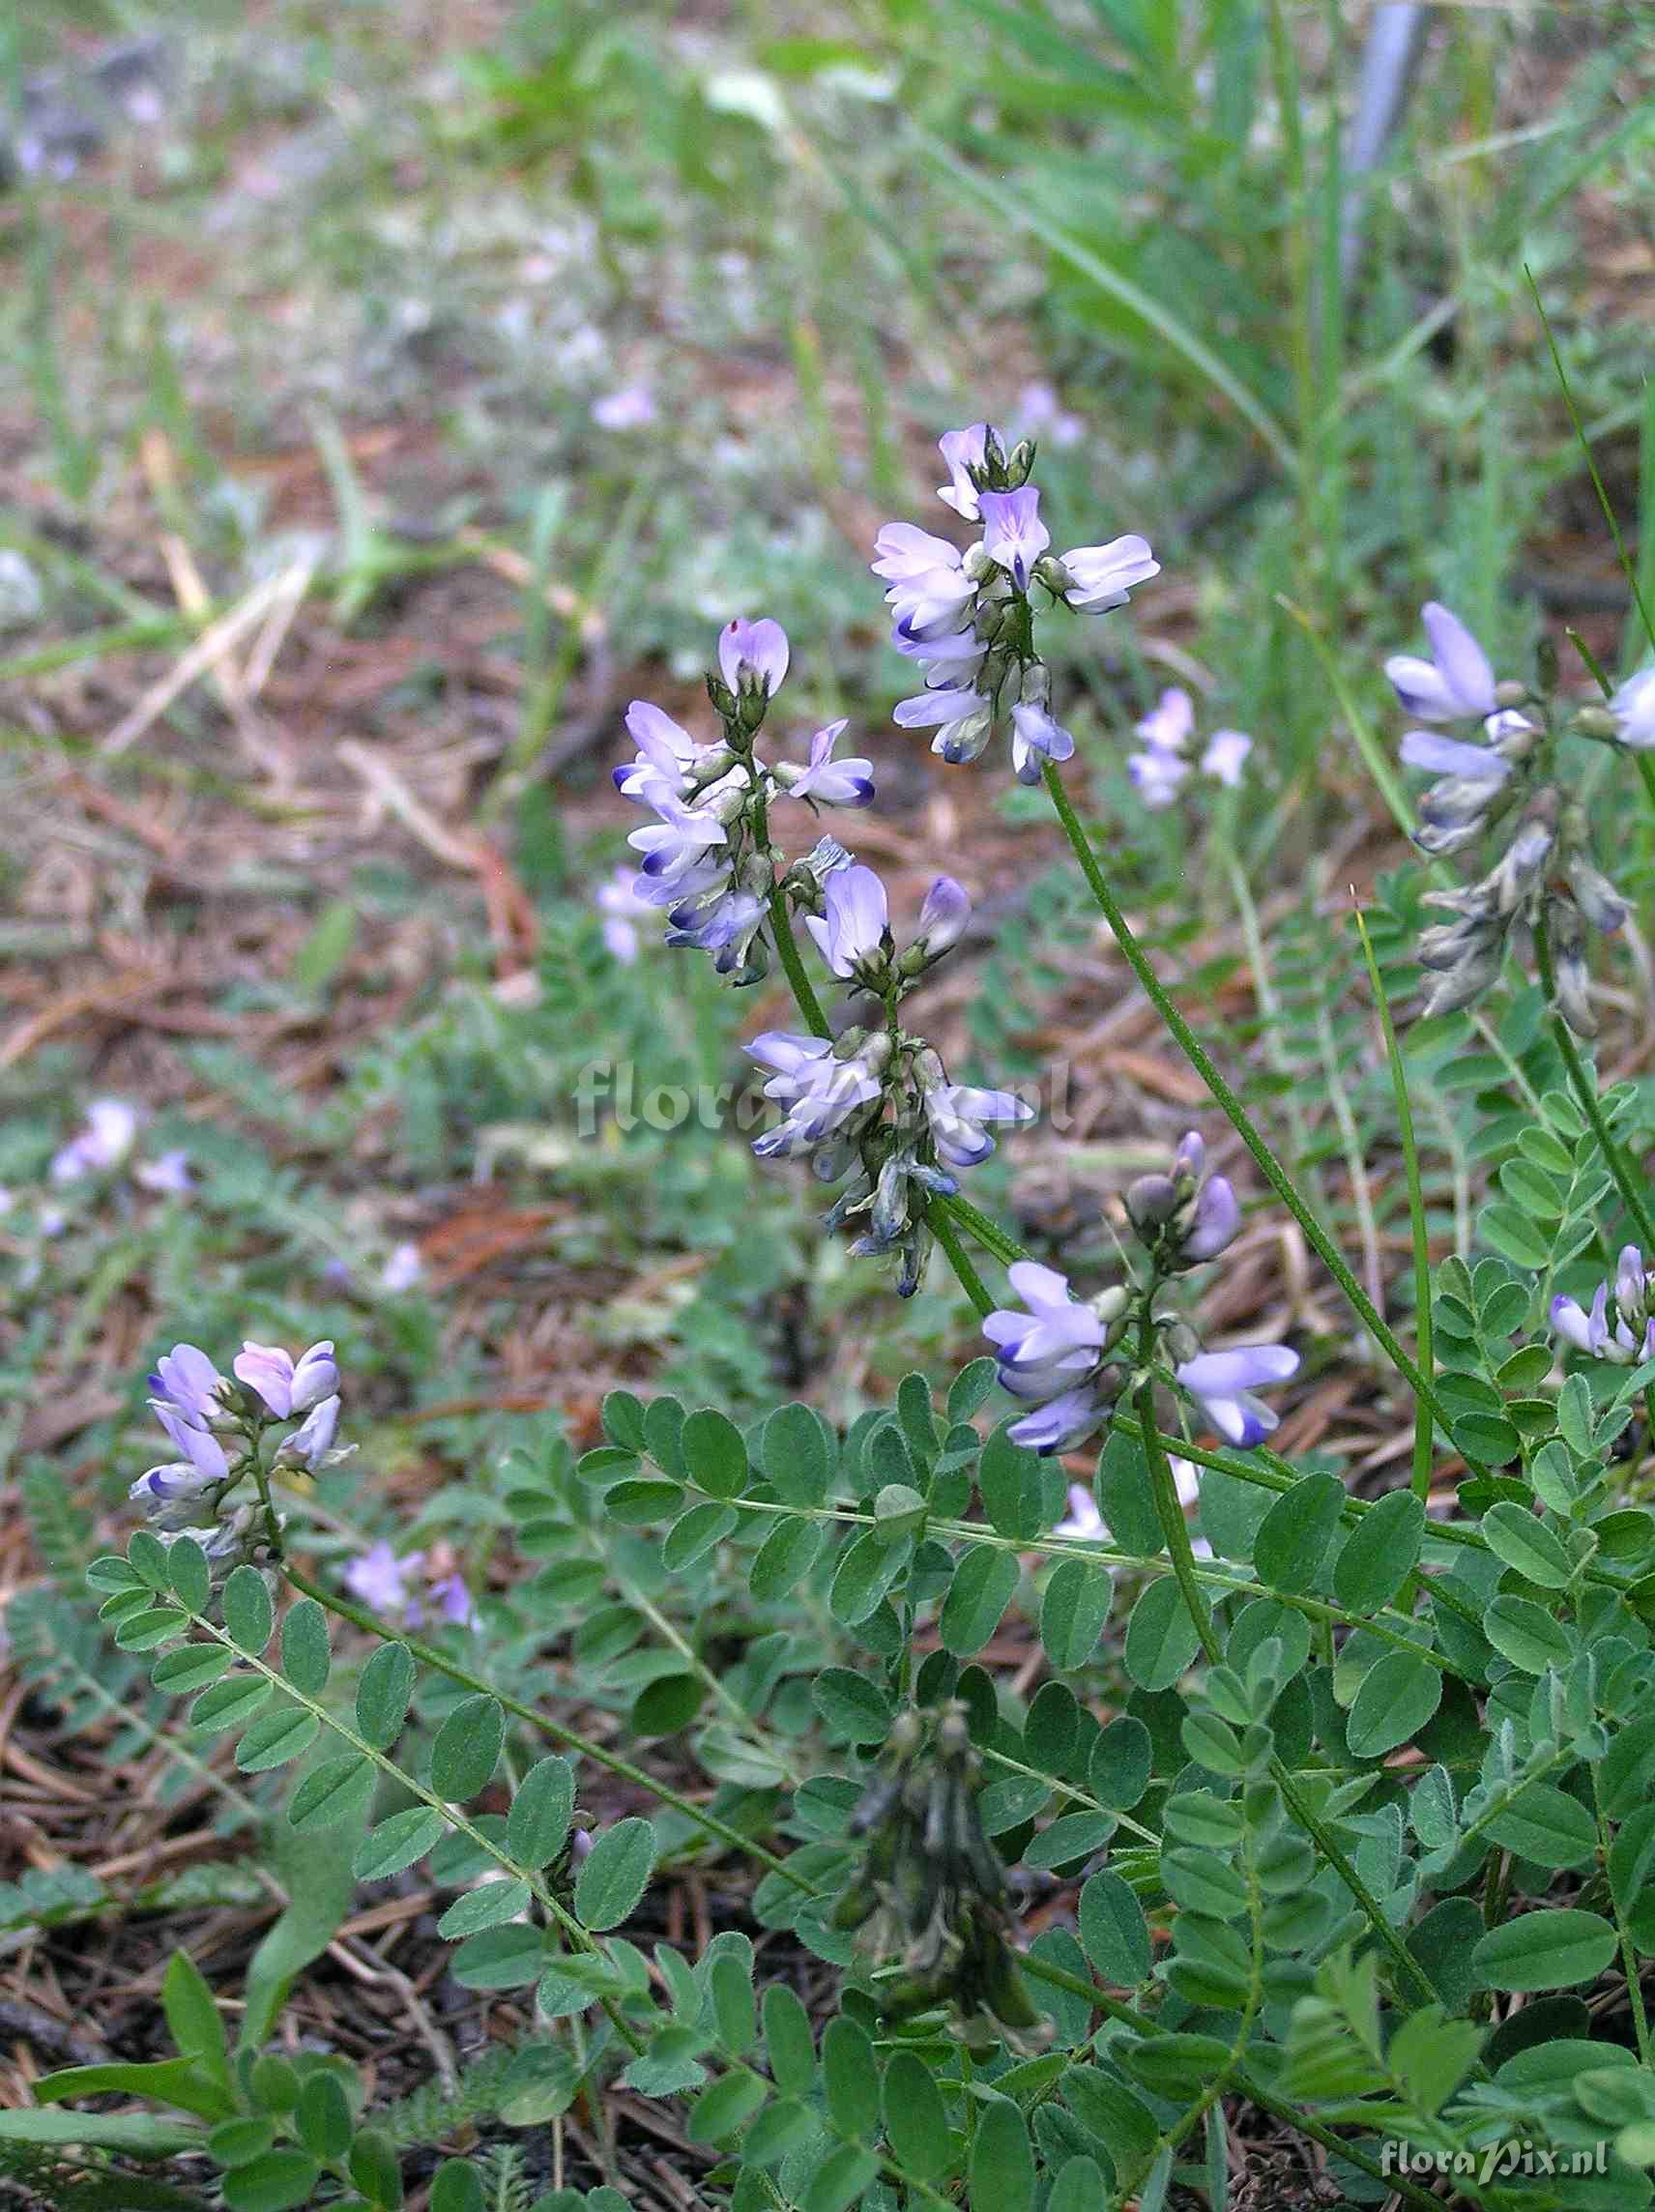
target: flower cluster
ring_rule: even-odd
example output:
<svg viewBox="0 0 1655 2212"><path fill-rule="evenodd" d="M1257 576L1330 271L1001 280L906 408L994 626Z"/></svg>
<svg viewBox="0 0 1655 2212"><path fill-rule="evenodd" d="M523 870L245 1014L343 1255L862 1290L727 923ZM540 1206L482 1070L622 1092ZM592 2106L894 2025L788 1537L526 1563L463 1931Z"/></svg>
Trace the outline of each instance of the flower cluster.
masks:
<svg viewBox="0 0 1655 2212"><path fill-rule="evenodd" d="M625 718L639 754L614 777L623 795L653 809L657 821L629 836L641 865L598 890L604 938L618 958L636 956L638 918L665 907L668 944L711 950L716 970L739 984L759 981L777 948L797 975L796 916L834 982L879 1006L879 1019L857 1019L831 1037L772 1030L746 1048L768 1072L764 1091L782 1116L754 1145L761 1158L803 1158L826 1183L857 1174L827 1218L833 1228L866 1215L857 1253L899 1256L899 1293L917 1288L930 1245L927 1211L933 1198L955 1194L957 1174L993 1152L990 1125L1031 1119L1032 1110L1007 1092L951 1083L936 1050L902 1027L897 1012L905 994L959 941L971 918L967 890L947 875L933 881L912 937L898 946L882 879L828 836L790 865L770 841L769 811L780 798L854 809L873 800L871 763L834 757L843 720L818 731L803 764L764 765L754 742L790 664L788 639L774 621L732 622L720 635L718 674L708 676L708 692L724 725L720 742L703 746L650 702L634 701Z"/></svg>
<svg viewBox="0 0 1655 2212"><path fill-rule="evenodd" d="M1572 1298L1558 1295L1552 1300L1551 1317L1553 1329L1563 1339L1595 1358L1629 1367L1655 1359L1655 1266L1646 1267L1640 1248L1629 1244L1621 1249L1613 1281L1600 1283L1588 1311Z"/></svg>
<svg viewBox="0 0 1655 2212"><path fill-rule="evenodd" d="M124 1099L105 1097L90 1102L82 1128L51 1157L48 1173L51 1183L60 1186L113 1174L129 1166L132 1181L150 1192L177 1195L187 1194L194 1185L184 1150L172 1149L152 1159L133 1159L142 1119L137 1110Z"/></svg>
<svg viewBox="0 0 1655 2212"><path fill-rule="evenodd" d="M866 806L873 799L872 764L863 758L835 759L835 749L847 724L841 719L815 733L805 764L766 765L755 754L755 741L787 672L791 649L778 623L737 619L719 633L717 676L708 675L708 693L723 723L723 736L712 744L700 743L656 705L633 700L624 718L638 755L614 774L622 795L653 811L657 819L627 838L639 858L627 905L618 885L598 893L611 949L627 959L637 947L631 922L642 912L665 911L667 944L710 951L718 973L740 984L760 981L769 970L769 953L762 932L779 876L769 833L769 807L781 796L838 808ZM796 889L808 888L809 864L804 863Z"/></svg>
<svg viewBox="0 0 1655 2212"><path fill-rule="evenodd" d="M1140 1178L1126 1193L1126 1212L1148 1262L1145 1280L1108 1288L1087 1302L1076 1298L1064 1274L1034 1262L1019 1262L1009 1269L1009 1281L1024 1309L1001 1309L986 1316L982 1330L995 1349L1001 1385L1030 1409L1008 1431L1013 1441L1047 1454L1070 1449L1099 1426L1113 1401L1155 1377L1174 1384L1228 1441L1243 1447L1257 1444L1279 1424L1275 1412L1254 1394L1259 1386L1288 1381L1298 1369L1297 1353L1275 1343L1206 1353L1189 1323L1159 1303L1160 1289L1169 1277L1219 1255L1238 1234L1239 1208L1226 1178L1205 1175L1203 1141L1193 1131L1180 1140L1170 1174Z"/></svg>
<svg viewBox="0 0 1655 2212"><path fill-rule="evenodd" d="M475 1608L463 1576L455 1569L446 1573L428 1572L425 1554L418 1551L398 1557L390 1543L379 1539L347 1564L343 1577L347 1590L361 1603L412 1628L422 1625L429 1610L439 1620L463 1627L476 1625Z"/></svg>
<svg viewBox="0 0 1655 2212"><path fill-rule="evenodd" d="M339 1376L332 1341L316 1342L295 1359L284 1350L247 1341L233 1362L233 1379L220 1374L205 1351L181 1343L160 1360L150 1379L152 1408L179 1458L151 1468L132 1484L130 1495L145 1506L153 1528L163 1541L187 1531L199 1542L218 1573L257 1555L262 1542L276 1540L280 1523L269 1502L268 1478L275 1470L312 1473L348 1456L334 1446L340 1410Z"/></svg>
<svg viewBox="0 0 1655 2212"><path fill-rule="evenodd" d="M972 762L985 749L996 727L1009 719L1013 771L1023 783L1037 783L1045 761L1066 761L1074 752L1074 738L1052 716L1050 674L1034 650L1032 589L1080 611L1099 614L1126 603L1131 589L1154 576L1160 568L1144 538L1132 535L1054 557L1039 510L1040 491L1029 480L1035 450L1027 440L1007 451L998 431L981 422L945 434L939 443L950 477L938 495L961 519L981 526L982 537L965 550L910 523L889 522L878 534L873 570L886 582L895 651L915 663L925 687L897 705L893 719L904 728L934 728L932 749L950 763Z"/></svg>
<svg viewBox="0 0 1655 2212"><path fill-rule="evenodd" d="M901 1953L902 1977L876 1989L876 2001L886 2019L906 2019L943 2006L952 2028L971 2052L987 2053L1002 2042L1018 2053L1031 2054L1051 2040L1051 2027L1032 2002L1006 1936L1004 1873L984 1830L978 1806L980 1761L970 1740L964 1706L950 1703L931 1726L912 1707L893 1723L882 1765L851 1816L850 1833L867 1841L863 1866L835 1907L834 1926L857 1932L859 1947L876 1958Z"/></svg>
<svg viewBox="0 0 1655 2212"><path fill-rule="evenodd" d="M1384 669L1404 708L1431 727L1409 730L1400 745L1402 762L1437 778L1423 795L1414 841L1430 857L1451 856L1498 829L1504 847L1491 870L1472 886L1425 893L1425 901L1454 917L1422 932L1417 956L1433 977L1421 1010L1429 1016L1471 1005L1497 978L1513 926L1545 930L1557 1009L1578 1035L1595 1035L1596 1021L1588 1001L1585 923L1608 935L1621 928L1628 906L1594 861L1584 810L1568 797L1555 772L1557 740L1570 733L1627 746L1655 744L1655 669L1633 681L1605 707L1584 709L1562 720L1553 697L1517 681L1499 681L1477 639L1446 607L1432 601L1422 611L1433 657L1392 656ZM1477 725L1476 735L1452 736L1443 724Z"/></svg>
<svg viewBox="0 0 1655 2212"><path fill-rule="evenodd" d="M1128 771L1144 803L1154 811L1170 807L1194 765L1184 756L1195 728L1194 710L1188 693L1179 686L1164 690L1154 710L1135 726L1143 749L1128 755ZM1213 732L1199 758L1200 771L1232 789L1239 786L1244 763L1252 749L1252 738L1236 730L1226 728Z"/></svg>

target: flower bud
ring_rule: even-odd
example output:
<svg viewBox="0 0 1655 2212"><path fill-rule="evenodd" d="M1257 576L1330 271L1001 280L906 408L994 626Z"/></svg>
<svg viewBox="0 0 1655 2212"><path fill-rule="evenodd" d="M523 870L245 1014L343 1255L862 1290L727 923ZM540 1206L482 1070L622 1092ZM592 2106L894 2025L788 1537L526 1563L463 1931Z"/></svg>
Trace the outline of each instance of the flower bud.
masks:
<svg viewBox="0 0 1655 2212"><path fill-rule="evenodd" d="M951 947L965 931L972 914L972 901L962 886L951 877L944 875L935 879L926 896L919 917L915 947L922 948L928 959L935 959Z"/></svg>
<svg viewBox="0 0 1655 2212"><path fill-rule="evenodd" d="M1494 696L1497 710L1521 707L1528 696L1528 687L1519 680L1503 680L1495 685ZM1553 661L1553 684L1555 679L1555 666Z"/></svg>
<svg viewBox="0 0 1655 2212"><path fill-rule="evenodd" d="M1172 1178L1162 1174L1150 1174L1136 1179L1128 1187L1124 1196L1124 1204L1129 1218L1140 1235L1150 1237L1171 1220L1180 1202L1180 1195Z"/></svg>
<svg viewBox="0 0 1655 2212"><path fill-rule="evenodd" d="M1024 438L1014 448L1004 461L1004 474L1008 488L1016 489L1026 482L1031 473L1035 455L1034 442Z"/></svg>

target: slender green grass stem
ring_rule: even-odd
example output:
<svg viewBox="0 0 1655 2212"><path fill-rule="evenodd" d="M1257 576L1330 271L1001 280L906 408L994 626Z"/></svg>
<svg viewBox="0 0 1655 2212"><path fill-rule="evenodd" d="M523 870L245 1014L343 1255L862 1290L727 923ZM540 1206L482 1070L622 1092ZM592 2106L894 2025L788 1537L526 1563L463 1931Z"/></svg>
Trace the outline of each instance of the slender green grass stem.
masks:
<svg viewBox="0 0 1655 2212"><path fill-rule="evenodd" d="M1639 1231L1640 1241L1646 1252L1655 1248L1655 1221L1638 1186L1636 1175L1604 1118L1594 1082L1582 1062L1574 1036L1557 1006L1547 926L1543 912L1535 923L1534 940L1537 966L1549 1011L1553 1036L1564 1062L1570 1084L1626 1208Z"/></svg>
<svg viewBox="0 0 1655 2212"><path fill-rule="evenodd" d="M1144 989L1172 1034L1243 1141L1262 1173L1298 1223L1309 1243L1328 1268L1354 1312L1417 1398L1423 1398L1447 1436L1448 1421L1429 1382L1379 1313L1261 1135L1241 1102L1205 1051L1160 982L1115 898L1055 765L1047 761L1043 774L1056 810L1094 899Z"/></svg>

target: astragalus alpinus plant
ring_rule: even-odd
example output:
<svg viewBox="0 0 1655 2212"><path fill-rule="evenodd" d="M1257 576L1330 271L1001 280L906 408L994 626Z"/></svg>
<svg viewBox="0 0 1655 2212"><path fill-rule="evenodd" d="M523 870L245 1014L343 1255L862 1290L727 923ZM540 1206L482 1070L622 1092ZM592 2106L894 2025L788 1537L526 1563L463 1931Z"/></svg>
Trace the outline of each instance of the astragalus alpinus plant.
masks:
<svg viewBox="0 0 1655 2212"><path fill-rule="evenodd" d="M780 969L798 1016L750 1044L779 1116L754 1148L831 1188L828 1224L911 1292L928 1267L951 1267L991 1349L940 1390L918 1374L842 1435L800 1403L740 1430L721 1411L612 1394L598 1449L528 1457L506 1503L548 1576L613 1614L618 1543L649 1589L629 1614L639 1735L671 1734L711 1685L719 1712L685 1747L716 1787L682 1793L507 1684L483 1636L422 1642L308 1578L290 1556L282 1497L335 1450L343 1383L334 1352L176 1348L155 1376L155 1408L178 1456L134 1485L151 1524L92 1571L118 1644L147 1652L199 1731L236 1729L245 1774L305 1760L288 1820L351 1828L363 1883L425 1863L460 1981L521 1994L537 2024L496 2107L508 2126L544 2125L611 2082L682 2103L700 2200L758 2208L948 2207L1051 2212L1235 2201L1236 2144L1267 2143L1266 2197L1316 2167L1317 2201L1624 2212L1652 2199L1655 2074L1642 1975L1655 1944L1655 1548L1645 1390L1655 1382L1655 1242L1638 1153L1649 1118L1626 1085L1601 1092L1576 1040L1593 1032L1581 925L1612 932L1626 908L1593 859L1574 750L1651 742L1650 677L1590 710L1562 705L1554 683L1499 682L1455 617L1426 609L1435 658L1389 665L1412 720L1402 757L1435 773L1417 842L1429 859L1499 847L1472 888L1432 890L1427 1011L1464 1021L1527 942L1539 975L1495 1037L1532 1099L1488 1213L1488 1257L1441 1264L1401 1340L1158 976L1110 888L1107 835L1086 830L1063 779L1076 753L1040 644L1048 622L1118 609L1158 568L1142 538L1053 552L1028 449L980 424L945 436L944 500L972 541L892 522L877 540L897 646L923 681L895 713L963 769L1003 737L1017 777L1045 787L1113 938L1213 1097L1205 1124L1122 1194L1110 1279L1079 1282L1030 1256L964 1193L973 1170L1030 1111L1010 1092L955 1080L909 1010L915 989L962 938L968 893L939 877L913 925L894 924L884 884L832 836L777 843L817 811L874 802L870 763L836 756L837 723L790 763L765 750L791 648L774 621L732 621L719 640L707 735L635 702L620 790L648 813L634 883L604 894L610 921L658 911L671 943L746 986ZM168 1988L177 2061L45 2081L43 2100L120 2087L182 2108L232 2207L400 2202L396 2155L335 2061L261 2054L266 2006L231 2052L201 1978L179 1961ZM1200 1295L1241 1228L1242 1199L1207 1159L1226 1124L1344 1296L1374 1391L1417 1437L1410 1481L1371 1497L1271 1449L1282 1387L1336 1347L1205 1342ZM706 1850L754 1863L761 1946L727 1929L698 1962L629 1938L656 1867ZM980 1661L1008 1607L1037 1623L1044 1663L1004 1680ZM658 1817L576 1820L577 1772L650 1795ZM798 1948L840 1970L831 2018L812 2018L788 1972ZM433 2212L481 2204L476 2167L454 2158L437 2171ZM365 1663L332 1666L330 1613L378 1640ZM711 1671L682 1614L721 1624L740 1662ZM1375 1008L1408 1121L1402 1060L1382 995ZM1076 1503L1067 1455L1099 1451ZM1011 1411L978 1427L998 1382Z"/></svg>

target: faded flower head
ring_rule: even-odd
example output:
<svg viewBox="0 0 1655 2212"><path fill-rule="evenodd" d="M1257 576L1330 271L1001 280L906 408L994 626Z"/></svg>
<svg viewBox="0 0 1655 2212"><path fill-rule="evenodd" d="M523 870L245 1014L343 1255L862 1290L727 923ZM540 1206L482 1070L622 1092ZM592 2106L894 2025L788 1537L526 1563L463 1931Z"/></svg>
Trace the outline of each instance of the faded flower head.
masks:
<svg viewBox="0 0 1655 2212"><path fill-rule="evenodd" d="M876 1959L896 1958L901 1975L876 1984L875 1999L886 2019L902 2020L943 2008L950 2029L972 2052L988 2052L1002 2044L1020 2054L1033 2054L1050 2043L1053 2032L1028 1990L1008 1939L1004 1872L985 1833L979 1809L980 1759L972 1745L964 1706L950 1703L933 1719L910 1707L894 1721L879 1768L851 1816L850 1834L866 1842L861 1868L834 1909L834 1926L857 1931L858 1947Z"/></svg>

